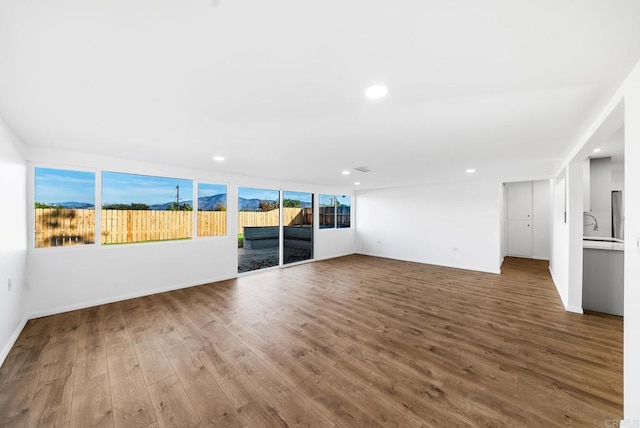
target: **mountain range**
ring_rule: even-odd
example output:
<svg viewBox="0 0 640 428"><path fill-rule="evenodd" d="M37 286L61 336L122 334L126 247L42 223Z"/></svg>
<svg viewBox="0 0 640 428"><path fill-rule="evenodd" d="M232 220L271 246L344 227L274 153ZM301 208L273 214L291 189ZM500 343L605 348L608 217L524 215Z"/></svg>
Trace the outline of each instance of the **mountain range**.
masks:
<svg viewBox="0 0 640 428"><path fill-rule="evenodd" d="M70 202L65 202L53 204L52 205L64 208L73 209L92 209L95 207L94 204L85 203L81 202L69 201Z"/></svg>
<svg viewBox="0 0 640 428"><path fill-rule="evenodd" d="M218 194L213 196L200 197L198 200L198 208L204 210L214 210L217 206L221 204L226 207L227 194ZM257 198L252 199L238 198L239 210L250 211L255 211L259 210L259 205L262 200ZM69 201L61 203L55 205L71 209L93 209L95 205L86 203ZM150 205L150 210L165 210L175 202L171 201L166 203ZM193 206L193 202L192 199L187 201L180 202L186 204ZM302 202L302 207L309 207L312 205L308 202ZM276 203L275 199L270 201L270 203Z"/></svg>

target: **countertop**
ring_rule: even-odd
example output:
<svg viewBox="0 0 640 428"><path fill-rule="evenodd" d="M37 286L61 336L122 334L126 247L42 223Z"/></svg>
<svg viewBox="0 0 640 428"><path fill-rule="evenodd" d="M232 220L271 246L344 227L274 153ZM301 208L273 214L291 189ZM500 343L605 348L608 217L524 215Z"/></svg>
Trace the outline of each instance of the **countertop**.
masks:
<svg viewBox="0 0 640 428"><path fill-rule="evenodd" d="M611 250L616 251L624 251L624 241L619 239L613 238L605 238L589 236L585 236L583 239L583 248L586 249Z"/></svg>

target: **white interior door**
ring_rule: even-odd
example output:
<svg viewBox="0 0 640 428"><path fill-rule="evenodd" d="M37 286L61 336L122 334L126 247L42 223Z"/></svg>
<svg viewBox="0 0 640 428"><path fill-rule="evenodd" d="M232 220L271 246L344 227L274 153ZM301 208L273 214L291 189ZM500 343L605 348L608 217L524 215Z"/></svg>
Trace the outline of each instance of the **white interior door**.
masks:
<svg viewBox="0 0 640 428"><path fill-rule="evenodd" d="M527 182L520 182L508 183L506 187L507 195L507 255L522 257L533 257L533 182L529 181Z"/></svg>
<svg viewBox="0 0 640 428"><path fill-rule="evenodd" d="M533 241L532 226L532 222L528 221L508 221L507 226L507 254L511 256L526 257L532 257L532 245Z"/></svg>
<svg viewBox="0 0 640 428"><path fill-rule="evenodd" d="M531 221L532 215L533 198L532 181L527 182L523 182L507 183L507 220L524 220Z"/></svg>

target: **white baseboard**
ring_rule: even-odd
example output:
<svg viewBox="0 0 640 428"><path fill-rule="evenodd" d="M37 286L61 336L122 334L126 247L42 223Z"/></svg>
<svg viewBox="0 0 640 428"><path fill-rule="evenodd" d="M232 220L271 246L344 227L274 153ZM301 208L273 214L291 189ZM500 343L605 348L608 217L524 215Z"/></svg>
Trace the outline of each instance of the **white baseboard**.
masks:
<svg viewBox="0 0 640 428"><path fill-rule="evenodd" d="M348 252L337 254L324 257L316 258L315 261L319 261L332 259L336 258L343 257L351 255L358 254L357 252L353 251L349 252Z"/></svg>
<svg viewBox="0 0 640 428"><path fill-rule="evenodd" d="M10 351L14 345L29 319L26 315L20 322L12 335L9 339L2 351L0 355L0 365L1 367Z"/></svg>
<svg viewBox="0 0 640 428"><path fill-rule="evenodd" d="M566 309L567 311L579 314L584 314L583 309L582 307L572 306L567 306Z"/></svg>
<svg viewBox="0 0 640 428"><path fill-rule="evenodd" d="M416 263L426 264L430 265L439 266L472 271L489 273L494 274L501 274L501 270L499 267L496 269L485 268L476 266L446 264L429 261L415 259L391 257L386 255L381 255L372 253L358 252L357 254L368 256L404 261Z"/></svg>
<svg viewBox="0 0 640 428"><path fill-rule="evenodd" d="M197 281L171 286L145 290L142 291L115 296L69 305L33 312L28 314L28 319L33 319L88 308L100 305L112 303L131 299L181 289L217 282L238 278L236 274L231 276L221 277L207 280Z"/></svg>
<svg viewBox="0 0 640 428"><path fill-rule="evenodd" d="M563 297L558 288L558 283L554 275L554 273L551 267L551 266L548 267L553 282L557 292L566 311L575 313L579 314L583 314L583 308L581 307L573 306L564 301Z"/></svg>

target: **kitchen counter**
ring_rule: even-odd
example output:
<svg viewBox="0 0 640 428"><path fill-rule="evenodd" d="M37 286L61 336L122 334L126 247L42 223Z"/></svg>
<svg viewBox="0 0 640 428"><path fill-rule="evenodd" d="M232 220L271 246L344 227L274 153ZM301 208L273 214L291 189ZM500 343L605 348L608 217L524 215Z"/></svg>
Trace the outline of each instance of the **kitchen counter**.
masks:
<svg viewBox="0 0 640 428"><path fill-rule="evenodd" d="M624 274L624 242L606 242L614 239L583 240L583 308L600 312L623 316Z"/></svg>
<svg viewBox="0 0 640 428"><path fill-rule="evenodd" d="M606 238L590 236L583 236L583 248L588 249L612 250L615 251L624 251L624 241L619 239L613 238Z"/></svg>

